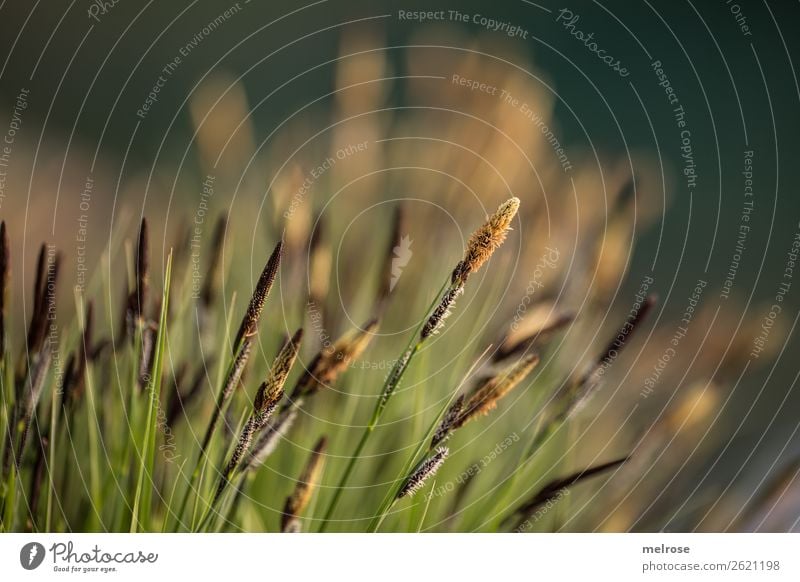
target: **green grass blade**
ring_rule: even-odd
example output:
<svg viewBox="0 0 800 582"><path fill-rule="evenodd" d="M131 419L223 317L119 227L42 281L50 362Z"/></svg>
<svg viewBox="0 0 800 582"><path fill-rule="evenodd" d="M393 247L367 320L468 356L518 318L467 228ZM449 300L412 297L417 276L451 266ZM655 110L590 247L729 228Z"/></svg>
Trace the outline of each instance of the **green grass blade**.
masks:
<svg viewBox="0 0 800 582"><path fill-rule="evenodd" d="M149 382L147 416L147 421L139 470L130 530L132 534L141 529L146 529L150 522L150 514L153 484L153 476L158 427L157 426L160 408L160 395L163 363L167 333L167 315L169 307L169 294L171 281L172 259L171 251L167 260L165 279L152 372ZM145 487L145 475L150 482Z"/></svg>

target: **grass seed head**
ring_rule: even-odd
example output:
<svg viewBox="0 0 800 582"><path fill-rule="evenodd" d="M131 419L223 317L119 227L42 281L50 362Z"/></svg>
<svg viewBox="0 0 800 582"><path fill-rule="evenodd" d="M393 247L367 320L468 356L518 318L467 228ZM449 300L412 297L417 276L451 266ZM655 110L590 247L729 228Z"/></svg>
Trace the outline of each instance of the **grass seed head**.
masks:
<svg viewBox="0 0 800 582"><path fill-rule="evenodd" d="M10 250L8 236L5 220L0 223L0 359L4 358L5 350L6 322L9 295L8 293L10 277Z"/></svg>
<svg viewBox="0 0 800 582"><path fill-rule="evenodd" d="M136 316L141 317L146 306L147 294L149 286L149 233L147 220L143 218L141 223L138 241L137 260L137 268L136 273L137 277L136 294Z"/></svg>
<svg viewBox="0 0 800 582"><path fill-rule="evenodd" d="M522 358L496 375L490 378L476 388L470 395L459 418L454 422L453 429L458 428L473 419L487 414L496 407L498 402L526 378L541 360L537 354L532 354Z"/></svg>
<svg viewBox="0 0 800 582"><path fill-rule="evenodd" d="M258 330L258 324L268 295L272 286L278 270L282 253L283 241L279 241L268 260L261 274L257 283L246 312L236 337L234 348L247 338L254 336Z"/></svg>
<svg viewBox="0 0 800 582"><path fill-rule="evenodd" d="M61 260L61 253L56 253L54 258L50 261L47 246L43 244L40 249L37 261L37 271L34 290L33 309L28 335L28 352L35 354L40 350L44 341L48 324L48 314L54 311L57 283Z"/></svg>
<svg viewBox="0 0 800 582"><path fill-rule="evenodd" d="M298 413L298 409L294 406L283 409L279 412L277 416L271 419L262 430L246 459L243 466L243 470L250 470L259 468L274 451L281 439L283 438L293 425Z"/></svg>
<svg viewBox="0 0 800 582"><path fill-rule="evenodd" d="M392 221L391 233L388 241L388 245L384 257L384 261L380 271L380 282L376 298L378 312L381 313L385 307L392 290L393 277L395 269L395 265L398 259L398 252L401 247L404 225L404 214L402 204L398 204L395 208Z"/></svg>
<svg viewBox="0 0 800 582"><path fill-rule="evenodd" d="M652 294L647 296L641 304L631 312L589 371L572 384L568 384L562 398L562 409L558 415L562 418L573 415L581 411L596 392L606 371L614 362L655 305L657 298Z"/></svg>
<svg viewBox="0 0 800 582"><path fill-rule="evenodd" d="M512 221L518 210L520 203L518 198L512 197L498 207L497 211L492 215L488 217L486 222L473 233L469 239L464 257L456 267L452 274L451 280L453 284L459 282L463 284L471 274L479 270L482 266L505 240Z"/></svg>
<svg viewBox="0 0 800 582"><path fill-rule="evenodd" d="M561 492L589 478L615 470L630 459L630 455L615 460L578 471L564 478L557 479L548 483L520 506L506 519L506 523L515 517L519 520L513 530L518 531L523 531L526 520L532 514L541 506L558 497Z"/></svg>
<svg viewBox="0 0 800 582"><path fill-rule="evenodd" d="M396 499L401 499L407 496L412 496L423 487L426 481L435 474L440 469L449 453L448 447L438 447L432 455L426 459L413 471L397 494Z"/></svg>
<svg viewBox="0 0 800 582"><path fill-rule="evenodd" d="M527 352L546 341L555 333L570 325L575 320L575 315L571 313L562 313L553 315L526 333L520 334L513 331L504 337L493 357L493 361L500 361L508 358L521 352Z"/></svg>
<svg viewBox="0 0 800 582"><path fill-rule="evenodd" d="M224 214L217 219L212 237L211 256L201 292L201 301L203 306L207 309L213 304L216 298L218 286L218 274L222 256L227 221L227 217Z"/></svg>
<svg viewBox="0 0 800 582"><path fill-rule="evenodd" d="M461 394L457 399L449 408L433 435L430 447L432 449L448 440L461 415L464 405L465 395Z"/></svg>
<svg viewBox="0 0 800 582"><path fill-rule="evenodd" d="M362 354L372 339L378 326L378 319L372 319L361 329L352 329L339 338L330 348L323 348L316 356L307 370L299 380L291 395L292 400L301 399L323 386L329 386L334 383L340 374L349 367L350 363Z"/></svg>
<svg viewBox="0 0 800 582"><path fill-rule="evenodd" d="M285 383L297 357L303 333L302 328L297 330L293 337L284 344L275 359L267 377L257 392L254 403L254 414L257 429L263 428L270 414L283 396Z"/></svg>
<svg viewBox="0 0 800 582"><path fill-rule="evenodd" d="M284 532L294 532L299 531L299 518L307 507L320 480L324 464L324 454L327 447L327 439L323 436L317 442L305 467L296 484L294 491L286 500L280 526Z"/></svg>
<svg viewBox="0 0 800 582"><path fill-rule="evenodd" d="M457 281L449 287L423 327L420 333L420 338L423 342L431 336L439 333L444 325L444 321L450 316L452 308L458 296L463 293L464 285L462 281Z"/></svg>

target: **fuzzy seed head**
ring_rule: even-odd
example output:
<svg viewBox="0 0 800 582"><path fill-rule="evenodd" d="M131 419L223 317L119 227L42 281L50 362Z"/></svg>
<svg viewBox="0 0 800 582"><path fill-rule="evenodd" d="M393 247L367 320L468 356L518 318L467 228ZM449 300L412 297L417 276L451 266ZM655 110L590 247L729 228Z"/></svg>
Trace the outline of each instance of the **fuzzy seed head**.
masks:
<svg viewBox="0 0 800 582"><path fill-rule="evenodd" d="M293 424L299 410L293 406L280 412L277 417L268 422L257 439L244 463L244 470L250 470L259 468L274 451L280 441L290 429Z"/></svg>
<svg viewBox="0 0 800 582"><path fill-rule="evenodd" d="M222 395L222 403L226 402L239 384L250 355L252 347L252 343L249 339L245 339L240 351L235 360L229 375L226 380Z"/></svg>
<svg viewBox="0 0 800 582"><path fill-rule="evenodd" d="M284 390L284 385L297 357L303 333L301 327L291 339L286 342L279 352L266 379L261 385L256 395L254 403L254 414L260 417L264 420L258 423L259 427L263 427L266 421L265 414L269 408L274 408L283 396Z"/></svg>
<svg viewBox="0 0 800 582"><path fill-rule="evenodd" d="M279 267L282 253L283 243L281 240L276 246L273 252L267 262L259 278L237 335L235 346L245 339L254 336L258 330L258 324L268 295L271 289Z"/></svg>
<svg viewBox="0 0 800 582"><path fill-rule="evenodd" d="M423 487L426 481L435 474L440 469L449 453L448 447L438 447L433 455L424 460L408 478L403 486L398 493L396 498L400 499L407 496L412 496Z"/></svg>
<svg viewBox="0 0 800 582"><path fill-rule="evenodd" d="M461 394L457 399L450 407L435 432L430 446L433 448L449 439L456 424L462 412L464 405L465 395Z"/></svg>
<svg viewBox="0 0 800 582"><path fill-rule="evenodd" d="M300 378L291 396L293 400L300 399L322 386L329 386L334 383L340 374L349 367L350 363L362 354L372 339L378 326L378 321L374 318L361 329L354 329L349 331L340 338L330 347L319 352L312 362L305 374Z"/></svg>
<svg viewBox="0 0 800 582"><path fill-rule="evenodd" d="M463 412L455 423L454 429L475 418L487 414L496 407L498 402L526 378L539 362L539 355L533 354L521 359L498 374L490 378L471 393Z"/></svg>
<svg viewBox="0 0 800 582"><path fill-rule="evenodd" d="M464 286L463 282L458 281L451 286L443 296L439 304L432 313L420 332L420 337L423 341L440 332L444 325L445 320L450 316L452 308L458 296L463 292Z"/></svg>
<svg viewBox="0 0 800 582"><path fill-rule="evenodd" d="M451 279L453 283L459 282L463 284L471 274L479 270L482 266L505 240L512 221L518 210L520 203L518 198L512 197L498 207L497 211L492 215L487 217L487 221L472 234L468 242L464 257L454 270Z"/></svg>

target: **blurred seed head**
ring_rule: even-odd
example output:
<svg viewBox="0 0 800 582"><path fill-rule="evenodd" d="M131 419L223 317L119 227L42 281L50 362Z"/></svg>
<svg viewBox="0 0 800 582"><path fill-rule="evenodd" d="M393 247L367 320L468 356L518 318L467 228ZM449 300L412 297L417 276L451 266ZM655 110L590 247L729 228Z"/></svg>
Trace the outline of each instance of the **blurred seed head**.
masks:
<svg viewBox="0 0 800 582"><path fill-rule="evenodd" d="M471 420L488 413L496 407L498 402L525 379L538 364L540 360L538 354L532 354L524 357L509 366L503 371L487 380L472 392L464 405L464 409L454 424L454 429L462 426Z"/></svg>
<svg viewBox="0 0 800 582"><path fill-rule="evenodd" d="M322 349L316 356L307 370L299 380L291 395L292 400L299 400L317 390L322 386L329 386L334 383L340 374L347 369L351 362L362 354L372 339L378 326L378 321L374 318L361 329L352 329L339 338L332 346Z"/></svg>
<svg viewBox="0 0 800 582"><path fill-rule="evenodd" d="M324 454L327 447L327 439L323 436L317 442L304 469L299 478L292 494L286 500L281 520L281 527L283 532L297 532L300 528L299 518L307 507L320 480L324 464Z"/></svg>

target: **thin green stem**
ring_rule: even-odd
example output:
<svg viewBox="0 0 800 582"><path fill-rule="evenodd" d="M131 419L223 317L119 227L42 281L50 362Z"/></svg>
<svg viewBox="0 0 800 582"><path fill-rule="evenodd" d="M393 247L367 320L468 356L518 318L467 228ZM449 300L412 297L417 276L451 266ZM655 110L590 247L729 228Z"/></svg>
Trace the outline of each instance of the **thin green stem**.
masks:
<svg viewBox="0 0 800 582"><path fill-rule="evenodd" d="M48 474L48 485L46 505L45 524L45 532L51 532L51 525L53 501L55 482L53 473L55 469L56 449L58 442L57 436L58 426L58 395L56 390L53 390L51 396L51 412L49 434L51 435L49 445L49 457L47 470Z"/></svg>
<svg viewBox="0 0 800 582"><path fill-rule="evenodd" d="M197 484L198 479L204 472L207 458L204 454L205 450L202 446L196 459L178 511L175 515L176 520L175 525L176 530L179 528L191 494L194 492L195 496L195 511L200 492L200 488ZM238 352L241 348L241 341L240 345L235 347L227 367L222 366L218 366L218 372L216 381L216 385L220 386L220 390L224 389L223 384L235 365ZM228 338L230 333L230 328L236 296L234 293L226 318L223 338ZM221 350L220 357L218 361L222 363L227 346L227 341L220 342ZM194 528L194 522L190 530Z"/></svg>
<svg viewBox="0 0 800 582"><path fill-rule="evenodd" d="M359 457L385 410L389 400L399 385L414 356L420 349L424 340L418 340L414 343L432 311L440 300L442 294L449 284L449 277L437 293L427 310L424 318L420 321L401 356L395 364L385 380L371 418L364 430L354 452L349 458L348 463L325 513L319 530L320 534L326 530Z"/></svg>
<svg viewBox="0 0 800 582"><path fill-rule="evenodd" d="M397 478L393 481L393 485L384 498L378 510L369 525L367 531L371 533L378 530L397 500L397 496L411 470L415 465L422 453L429 451L431 439L443 417L464 384L489 350L488 346L484 351L475 361L466 373L456 389L452 393L434 418L423 438L419 442L416 449L409 457Z"/></svg>
<svg viewBox="0 0 800 582"><path fill-rule="evenodd" d="M507 507L508 497L521 473L523 473L533 458L535 454L541 447L562 425L563 421L557 419L548 421L542 428L540 420L529 444L523 455L518 467L506 481L504 486L495 498L496 500L489 511L483 515L495 516L491 519L489 531L497 531L500 525L505 518L503 508Z"/></svg>
<svg viewBox="0 0 800 582"><path fill-rule="evenodd" d="M147 421L142 450L140 456L140 464L131 523L130 532L134 533L141 527L147 528L149 524L153 484L153 477L160 405L160 399L162 371L167 332L167 315L169 307L169 295L171 279L172 261L172 254L170 251L167 262L161 312L159 320L153 365L148 383L148 398ZM150 483L144 487L145 475Z"/></svg>

